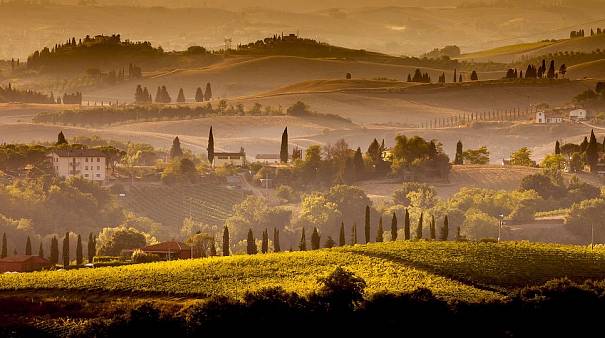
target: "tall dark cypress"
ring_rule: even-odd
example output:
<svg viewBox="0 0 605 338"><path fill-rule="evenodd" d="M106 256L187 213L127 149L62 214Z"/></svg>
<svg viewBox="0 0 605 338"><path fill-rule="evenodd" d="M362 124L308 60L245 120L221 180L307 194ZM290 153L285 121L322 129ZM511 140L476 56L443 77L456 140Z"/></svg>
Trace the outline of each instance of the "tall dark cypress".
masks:
<svg viewBox="0 0 605 338"><path fill-rule="evenodd" d="M31 241L29 236L27 236L25 251L25 255L27 255L31 256L32 254L32 248Z"/></svg>
<svg viewBox="0 0 605 338"><path fill-rule="evenodd" d="M63 266L65 267L69 266L70 262L70 251L69 236L69 232L67 232L64 238L63 243L62 254L63 262Z"/></svg>
<svg viewBox="0 0 605 338"><path fill-rule="evenodd" d="M81 236L79 233L77 237L76 250L76 265L81 265L83 262L83 249L82 245Z"/></svg>
<svg viewBox="0 0 605 338"><path fill-rule="evenodd" d="M204 100L204 95L202 90L199 86L196 91L195 97L195 101L198 102L203 102Z"/></svg>
<svg viewBox="0 0 605 338"><path fill-rule="evenodd" d="M558 155L561 153L560 148L560 144L558 140L557 140L555 144L555 154Z"/></svg>
<svg viewBox="0 0 605 338"><path fill-rule="evenodd" d="M210 245L210 254L208 254L212 257L217 256L216 241L215 237L213 235L212 238Z"/></svg>
<svg viewBox="0 0 605 338"><path fill-rule="evenodd" d="M303 226L301 237L299 244L299 250L302 251L306 251L306 243L305 230Z"/></svg>
<svg viewBox="0 0 605 338"><path fill-rule="evenodd" d="M274 252L280 252L281 250L280 246L279 231L277 228L274 228L273 243L274 248Z"/></svg>
<svg viewBox="0 0 605 338"><path fill-rule="evenodd" d="M462 165L463 163L463 146L461 141L459 140L457 143L456 149L456 153L455 157L454 164L458 165Z"/></svg>
<svg viewBox="0 0 605 338"><path fill-rule="evenodd" d="M383 242L383 231L384 233L383 226L383 221L382 216L380 216L379 221L375 242L379 243Z"/></svg>
<svg viewBox="0 0 605 338"><path fill-rule="evenodd" d="M406 240L410 240L411 238L410 223L410 219L409 212L406 208L404 219L404 239Z"/></svg>
<svg viewBox="0 0 605 338"><path fill-rule="evenodd" d="M87 253L88 263L93 263L94 257L96 253L95 251L94 241L92 233L89 233L87 245Z"/></svg>
<svg viewBox="0 0 605 338"><path fill-rule="evenodd" d="M371 231L370 224L370 210L369 206L366 206L365 213L365 225L364 229L365 235L365 243L369 243L370 241L370 229Z"/></svg>
<svg viewBox="0 0 605 338"><path fill-rule="evenodd" d="M283 132L282 135L280 153L280 159L282 163L287 163L289 154L288 147L288 128L286 127Z"/></svg>
<svg viewBox="0 0 605 338"><path fill-rule="evenodd" d="M43 244L41 240L39 247L38 256L43 258L44 257L44 253Z"/></svg>
<svg viewBox="0 0 605 338"><path fill-rule="evenodd" d="M204 96L205 101L207 101L211 100L213 95L212 92L211 84L209 83L207 83L206 86Z"/></svg>
<svg viewBox="0 0 605 338"><path fill-rule="evenodd" d="M60 131L59 135L58 133L57 141L56 145L64 145L68 144L68 143L62 131Z"/></svg>
<svg viewBox="0 0 605 338"><path fill-rule="evenodd" d="M258 252L258 251L252 229L249 229L248 235L247 238L247 254L251 255L259 253Z"/></svg>
<svg viewBox="0 0 605 338"><path fill-rule="evenodd" d="M315 226L314 228L311 237L311 246L312 250L318 250L320 247L320 236L317 228Z"/></svg>
<svg viewBox="0 0 605 338"><path fill-rule="evenodd" d="M230 254L230 245L229 230L227 226L224 226L223 236L222 255L225 256L229 256Z"/></svg>
<svg viewBox="0 0 605 338"><path fill-rule="evenodd" d="M398 235L397 230L398 232L397 223L397 217L395 213L393 213L391 224L391 240L396 242Z"/></svg>
<svg viewBox="0 0 605 338"><path fill-rule="evenodd" d="M431 240L435 240L436 238L436 227L434 215L431 216L430 227L430 238Z"/></svg>
<svg viewBox="0 0 605 338"><path fill-rule="evenodd" d="M351 234L351 245L353 245L357 244L357 227L355 222L352 227Z"/></svg>
<svg viewBox="0 0 605 338"><path fill-rule="evenodd" d="M346 245L345 235L344 222L341 222L341 224L339 234L339 246L343 246Z"/></svg>
<svg viewBox="0 0 605 338"><path fill-rule="evenodd" d="M593 130L592 129L590 137L590 140L586 149L586 161L589 165L591 169L591 172L595 172L596 165L598 164L598 144Z"/></svg>
<svg viewBox="0 0 605 338"><path fill-rule="evenodd" d="M210 163L211 164L213 163L214 155L214 141L212 125L210 128L208 140L208 144L207 148L208 156L207 156Z"/></svg>
<svg viewBox="0 0 605 338"><path fill-rule="evenodd" d="M421 212L417 226L416 230L416 234L415 234L416 239L422 239L423 223L423 212Z"/></svg>
<svg viewBox="0 0 605 338"><path fill-rule="evenodd" d="M268 231L266 230L264 230L262 234L262 238L261 251L263 254L268 253Z"/></svg>
<svg viewBox="0 0 605 338"><path fill-rule="evenodd" d="M49 261L54 265L58 264L59 260L58 240L55 235L51 240L50 252Z"/></svg>
<svg viewBox="0 0 605 338"><path fill-rule="evenodd" d="M7 250L8 252L7 244L7 240L6 233L3 233L2 242L2 246L0 256L0 258L4 258L7 257Z"/></svg>

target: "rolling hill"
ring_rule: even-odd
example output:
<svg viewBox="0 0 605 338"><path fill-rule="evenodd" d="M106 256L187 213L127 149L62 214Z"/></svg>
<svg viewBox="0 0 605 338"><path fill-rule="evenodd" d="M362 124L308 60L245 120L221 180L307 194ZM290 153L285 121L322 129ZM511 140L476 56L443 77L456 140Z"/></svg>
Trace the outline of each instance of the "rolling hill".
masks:
<svg viewBox="0 0 605 338"><path fill-rule="evenodd" d="M555 54L561 52L580 52L589 53L599 49L603 50L605 46L605 34L589 36L581 38L554 40L548 40L537 42L508 45L486 50L464 54L458 58L459 60L479 62L494 62L507 63L520 62L524 60L542 56L546 57L550 54Z"/></svg>
<svg viewBox="0 0 605 338"><path fill-rule="evenodd" d="M567 277L573 280L582 280L590 278L601 278L605 272L605 253L601 248L591 252L589 247L552 245L506 242L500 244L422 241L399 241L350 246L317 251L278 253L248 256L215 257L202 259L142 264L121 267L0 275L0 289L13 292L24 290L42 293L60 289L65 294L83 292L102 294L106 297L115 294L161 295L199 298L217 295L240 297L246 292L272 286L280 286L289 291L295 291L305 294L317 288L316 279L329 273L339 265L365 279L369 296L386 289L390 292L410 291L422 287L429 288L439 297L451 300L465 300L471 302L499 298L516 288L531 285L538 285L555 278Z"/></svg>
<svg viewBox="0 0 605 338"><path fill-rule="evenodd" d="M566 76L570 78L582 79L582 78L605 79L605 59L579 64L568 68L568 72Z"/></svg>

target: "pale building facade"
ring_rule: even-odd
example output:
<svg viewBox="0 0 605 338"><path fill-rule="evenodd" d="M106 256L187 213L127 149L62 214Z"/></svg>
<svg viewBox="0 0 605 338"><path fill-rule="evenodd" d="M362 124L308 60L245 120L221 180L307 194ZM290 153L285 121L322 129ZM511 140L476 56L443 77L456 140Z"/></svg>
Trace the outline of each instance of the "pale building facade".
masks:
<svg viewBox="0 0 605 338"><path fill-rule="evenodd" d="M59 149L53 151L49 156L54 170L57 176L65 178L75 177L79 177L93 181L105 181L107 178L107 159L105 154L99 150L91 149Z"/></svg>

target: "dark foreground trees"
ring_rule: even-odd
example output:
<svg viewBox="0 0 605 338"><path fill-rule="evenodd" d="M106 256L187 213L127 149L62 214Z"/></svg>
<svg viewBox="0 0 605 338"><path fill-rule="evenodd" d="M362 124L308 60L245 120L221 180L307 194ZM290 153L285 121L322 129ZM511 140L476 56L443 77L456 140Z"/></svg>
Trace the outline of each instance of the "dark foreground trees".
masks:
<svg viewBox="0 0 605 338"><path fill-rule="evenodd" d="M19 337L56 337L63 336L86 337L163 337L167 336L184 337L249 335L252 328L264 328L263 337L305 336L306 328L315 328L322 336L359 337L379 336L436 337L598 337L603 335L599 323L605 308L605 282L589 282L577 284L567 280L558 280L512 292L507 297L496 301L476 303L458 302L449 303L423 288L403 293L379 293L369 296L365 294L366 282L348 271L338 267L334 272L318 280L318 289L305 296L276 287L267 288L245 293L241 299L218 296L190 303L179 310L174 304L142 302L124 305L124 310L117 311L76 298L40 299L9 297L0 298L0 317L12 316L10 320L0 322L0 336ZM76 325L52 325L44 315L58 308L71 316L78 314L87 319ZM403 317L406 324L401 326Z"/></svg>

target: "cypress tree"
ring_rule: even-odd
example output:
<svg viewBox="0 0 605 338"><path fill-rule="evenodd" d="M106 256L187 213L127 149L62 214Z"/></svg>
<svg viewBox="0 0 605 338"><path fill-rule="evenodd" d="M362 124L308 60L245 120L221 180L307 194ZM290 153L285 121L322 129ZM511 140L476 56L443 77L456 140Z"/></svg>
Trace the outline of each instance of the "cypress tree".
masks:
<svg viewBox="0 0 605 338"><path fill-rule="evenodd" d="M405 240L409 240L411 239L410 226L410 218L408 210L406 208L404 219L404 238Z"/></svg>
<svg viewBox="0 0 605 338"><path fill-rule="evenodd" d="M162 87L158 86L156 91L155 98L155 102L157 103L161 103L162 101L162 93L161 88Z"/></svg>
<svg viewBox="0 0 605 338"><path fill-rule="evenodd" d="M207 150L208 156L207 156L210 163L211 164L213 163L214 155L214 145L213 130L211 125L209 132Z"/></svg>
<svg viewBox="0 0 605 338"><path fill-rule="evenodd" d="M180 88L178 94L176 103L185 103L186 99L185 100L184 92L182 88Z"/></svg>
<svg viewBox="0 0 605 338"><path fill-rule="evenodd" d="M456 83L457 81L457 69L455 69L454 72L453 78L453 82Z"/></svg>
<svg viewBox="0 0 605 338"><path fill-rule="evenodd" d="M391 225L391 239L392 241L396 241L398 236L397 219L396 215L394 212L393 215Z"/></svg>
<svg viewBox="0 0 605 338"><path fill-rule="evenodd" d="M449 224L448 217L449 216L445 215L443 225L440 232L440 240L445 241L447 241L449 236Z"/></svg>
<svg viewBox="0 0 605 338"><path fill-rule="evenodd" d="M598 162L598 144L593 130L592 129L590 137L590 140L586 149L586 161L589 165L591 169L591 172L595 172L596 166Z"/></svg>
<svg viewBox="0 0 605 338"><path fill-rule="evenodd" d="M62 255L63 261L63 266L65 267L69 266L70 262L70 256L69 237L69 232L66 232L66 234L63 241Z"/></svg>
<svg viewBox="0 0 605 338"><path fill-rule="evenodd" d="M87 245L87 253L88 263L93 263L94 257L96 253L95 251L96 251L94 247L94 241L92 233L89 233Z"/></svg>
<svg viewBox="0 0 605 338"><path fill-rule="evenodd" d="M360 147L358 147L354 155L353 160L353 164L355 171L355 179L358 180L362 179L364 176L365 169L365 165L363 160L363 156Z"/></svg>
<svg viewBox="0 0 605 338"><path fill-rule="evenodd" d="M50 252L49 261L54 265L58 264L59 258L58 240L55 235L51 240Z"/></svg>
<svg viewBox="0 0 605 338"><path fill-rule="evenodd" d="M379 222L376 237L375 242L379 243L383 242L383 222L382 215L379 219Z"/></svg>
<svg viewBox="0 0 605 338"><path fill-rule="evenodd" d="M212 240L210 244L210 256L215 257L213 256L217 256L216 241L214 236L213 234Z"/></svg>
<svg viewBox="0 0 605 338"><path fill-rule="evenodd" d="M311 246L312 250L318 250L320 247L320 236L316 227L314 227L311 238Z"/></svg>
<svg viewBox="0 0 605 338"><path fill-rule="evenodd" d="M204 96L205 101L208 101L212 99L212 92L211 85L212 84L208 83L206 85Z"/></svg>
<svg viewBox="0 0 605 338"><path fill-rule="evenodd" d="M265 229L262 234L262 240L261 251L263 254L268 253L268 231Z"/></svg>
<svg viewBox="0 0 605 338"><path fill-rule="evenodd" d="M64 145L68 144L68 143L62 131L60 131L59 135L58 133L57 141L56 145Z"/></svg>
<svg viewBox="0 0 605 338"><path fill-rule="evenodd" d="M558 155L561 153L560 148L560 144L558 140L557 140L555 144L555 154Z"/></svg>
<svg viewBox="0 0 605 338"><path fill-rule="evenodd" d="M280 153L280 159L282 163L287 163L289 154L288 149L288 128L286 127L283 132L282 135Z"/></svg>
<svg viewBox="0 0 605 338"><path fill-rule="evenodd" d="M344 222L341 222L341 224L339 234L339 246L343 246L346 245L345 237Z"/></svg>
<svg viewBox="0 0 605 338"><path fill-rule="evenodd" d="M195 100L197 102L203 102L204 100L204 95L202 90L201 87L199 87L196 89Z"/></svg>
<svg viewBox="0 0 605 338"><path fill-rule="evenodd" d="M230 250L229 248L230 246L229 241L230 243L229 234L229 230L227 226L224 226L223 236L223 240L222 251L223 256L229 256L230 254Z"/></svg>
<svg viewBox="0 0 605 338"><path fill-rule="evenodd" d="M170 150L170 155L171 159L172 159L183 156L183 152L181 147L179 138L178 136L174 138L172 146Z"/></svg>
<svg viewBox="0 0 605 338"><path fill-rule="evenodd" d="M352 227L351 236L351 244L353 245L357 244L357 238L356 227L356 223L354 223Z"/></svg>
<svg viewBox="0 0 605 338"><path fill-rule="evenodd" d="M471 81L477 81L479 80L477 72L474 70L473 69L471 76Z"/></svg>
<svg viewBox="0 0 605 338"><path fill-rule="evenodd" d="M31 256L32 254L32 248L31 241L29 236L27 236L25 251L25 255L27 255Z"/></svg>
<svg viewBox="0 0 605 338"><path fill-rule="evenodd" d="M7 257L7 250L8 252L7 244L7 240L6 233L3 233L2 242L2 246L0 256L0 258L4 258Z"/></svg>
<svg viewBox="0 0 605 338"><path fill-rule="evenodd" d="M252 229L249 229L249 231L247 237L247 254L250 255L257 254L258 252L257 247L255 241L254 235L253 234Z"/></svg>
<svg viewBox="0 0 605 338"><path fill-rule="evenodd" d="M587 150L589 142L588 144L588 139L589 138L585 137L584 138L581 144L580 143L580 148L581 152L585 152Z"/></svg>
<svg viewBox="0 0 605 338"><path fill-rule="evenodd" d="M279 235L279 229L275 228L274 227L273 244L274 248L274 252L279 252L281 251Z"/></svg>
<svg viewBox="0 0 605 338"><path fill-rule="evenodd" d="M431 240L435 240L436 238L436 228L434 215L431 216L430 227L430 238Z"/></svg>
<svg viewBox="0 0 605 338"><path fill-rule="evenodd" d="M461 73L459 76L459 82L462 83L463 82L462 75Z"/></svg>
<svg viewBox="0 0 605 338"><path fill-rule="evenodd" d="M370 210L369 206L366 206L365 213L365 225L364 229L365 235L365 242L366 244L370 242Z"/></svg>
<svg viewBox="0 0 605 338"><path fill-rule="evenodd" d="M299 250L302 251L306 251L306 245L305 230L303 226L301 237L299 244Z"/></svg>
<svg viewBox="0 0 605 338"><path fill-rule="evenodd" d="M423 212L421 212L418 222L418 224L416 230L416 239L422 239L423 223Z"/></svg>
<svg viewBox="0 0 605 338"><path fill-rule="evenodd" d="M81 265L83 262L83 250L82 246L81 235L78 234L77 238L76 249L76 265Z"/></svg>
<svg viewBox="0 0 605 338"><path fill-rule="evenodd" d="M462 165L463 163L463 146L461 141L459 140L457 143L456 149L456 153L455 157L454 164L458 165Z"/></svg>
<svg viewBox="0 0 605 338"><path fill-rule="evenodd" d="M41 242L40 242L38 254L39 257L44 257L43 243Z"/></svg>

